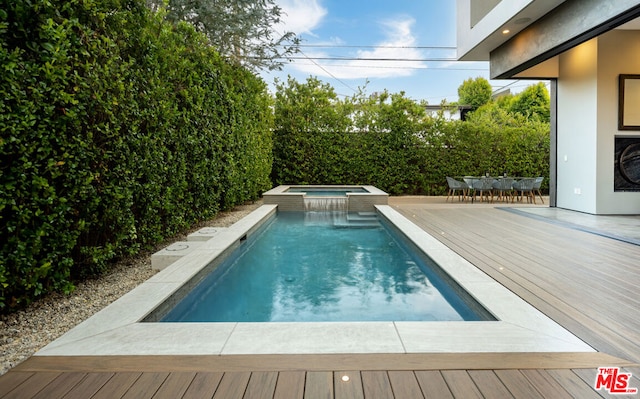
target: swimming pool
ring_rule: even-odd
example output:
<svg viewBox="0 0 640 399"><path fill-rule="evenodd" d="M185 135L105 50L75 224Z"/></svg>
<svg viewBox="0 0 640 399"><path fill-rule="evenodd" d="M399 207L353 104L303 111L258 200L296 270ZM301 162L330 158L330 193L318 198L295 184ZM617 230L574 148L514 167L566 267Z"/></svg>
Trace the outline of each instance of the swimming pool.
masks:
<svg viewBox="0 0 640 399"><path fill-rule="evenodd" d="M219 266L207 276L171 310L160 319L165 322L261 322L358 321L460 321L496 320L426 256L421 256L409 243L372 213L349 214L345 212L281 212L264 224L261 230L245 241Z"/></svg>
<svg viewBox="0 0 640 399"><path fill-rule="evenodd" d="M265 204L228 228L217 229L214 236L102 310L69 331L37 352L35 356L185 355L301 354L407 353L552 352L595 352L592 348L484 273L388 205L375 205L375 211L379 217L399 231L417 248L424 252L498 320L494 321L469 322L445 321L295 322L256 323L252 322L188 323L151 322L146 318L158 307L167 305L168 299L189 285L204 271L216 265L220 258L250 238L268 218L280 209L280 205Z"/></svg>

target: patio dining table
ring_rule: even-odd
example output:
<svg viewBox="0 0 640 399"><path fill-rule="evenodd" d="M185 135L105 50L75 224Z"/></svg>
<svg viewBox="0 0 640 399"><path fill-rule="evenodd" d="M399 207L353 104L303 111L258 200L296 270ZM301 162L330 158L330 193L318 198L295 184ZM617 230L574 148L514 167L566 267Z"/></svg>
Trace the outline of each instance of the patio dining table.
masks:
<svg viewBox="0 0 640 399"><path fill-rule="evenodd" d="M482 176L461 176L456 178L462 180L469 186L468 194L467 195L471 197L471 201L473 204L475 197L475 191L474 184L484 179L488 179L497 180L504 178L511 178L515 180L521 179L519 177L507 176L495 176L486 175Z"/></svg>

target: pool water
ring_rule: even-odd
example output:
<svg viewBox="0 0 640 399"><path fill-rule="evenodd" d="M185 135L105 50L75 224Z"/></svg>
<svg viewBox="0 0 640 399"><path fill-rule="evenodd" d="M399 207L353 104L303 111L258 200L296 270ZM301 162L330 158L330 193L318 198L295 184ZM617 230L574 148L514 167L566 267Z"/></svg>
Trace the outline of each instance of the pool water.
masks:
<svg viewBox="0 0 640 399"><path fill-rule="evenodd" d="M160 320L166 322L250 322L321 321L428 321L483 320L491 319L466 297L439 272L429 262L428 258L415 255L392 230L379 221L375 215L348 215L342 212L282 212L264 226L201 282Z"/></svg>

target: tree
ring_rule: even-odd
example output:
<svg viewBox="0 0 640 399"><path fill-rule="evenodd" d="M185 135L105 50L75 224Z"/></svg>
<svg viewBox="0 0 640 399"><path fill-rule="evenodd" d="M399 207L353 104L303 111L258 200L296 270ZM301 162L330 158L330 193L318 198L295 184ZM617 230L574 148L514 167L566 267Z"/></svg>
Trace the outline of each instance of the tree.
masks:
<svg viewBox="0 0 640 399"><path fill-rule="evenodd" d="M539 84L529 86L513 99L510 105L510 111L513 113L519 113L528 118L538 118L544 122L549 122L550 118L550 99L548 91L545 84L542 82L537 83Z"/></svg>
<svg viewBox="0 0 640 399"><path fill-rule="evenodd" d="M459 104L464 105L470 105L474 110L487 103L491 100L492 90L490 83L485 79L481 77L474 79L470 78L464 81L460 87L458 88Z"/></svg>
<svg viewBox="0 0 640 399"><path fill-rule="evenodd" d="M281 8L274 4L274 0L147 0L152 9L160 9L166 1L167 18L175 22L184 20L191 23L200 31L206 34L212 44L220 54L232 61L243 65L253 70L262 69L272 70L281 68L283 64L282 59L296 53L298 49L299 40L293 32L278 33L272 28L281 22L282 12Z"/></svg>
<svg viewBox="0 0 640 399"><path fill-rule="evenodd" d="M326 176L336 164L342 163L334 160L346 146L342 144L338 145L328 144L325 138L333 136L346 141L346 136L335 135L335 132L346 132L351 121L336 92L328 83L324 83L315 77L308 77L306 82L301 83L289 76L287 82L276 81L276 90L274 111L275 123L273 146L273 157L272 180L277 184L324 184L335 183Z"/></svg>

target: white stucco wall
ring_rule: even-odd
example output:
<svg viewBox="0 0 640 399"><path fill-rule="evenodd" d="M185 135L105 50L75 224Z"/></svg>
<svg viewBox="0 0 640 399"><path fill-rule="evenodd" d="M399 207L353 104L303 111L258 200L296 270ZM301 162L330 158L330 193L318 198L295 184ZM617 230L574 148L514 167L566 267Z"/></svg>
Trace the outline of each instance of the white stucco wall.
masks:
<svg viewBox="0 0 640 399"><path fill-rule="evenodd" d="M640 31L611 31L562 54L559 58L558 99L558 150L557 207L597 214L640 214L640 193L614 192L614 141L616 136L640 136L640 132L618 131L617 125L618 95L618 75L640 73Z"/></svg>
<svg viewBox="0 0 640 399"><path fill-rule="evenodd" d="M597 40L591 40L561 55L559 64L557 125L558 137L557 206L563 208L596 214L596 166L597 122Z"/></svg>

